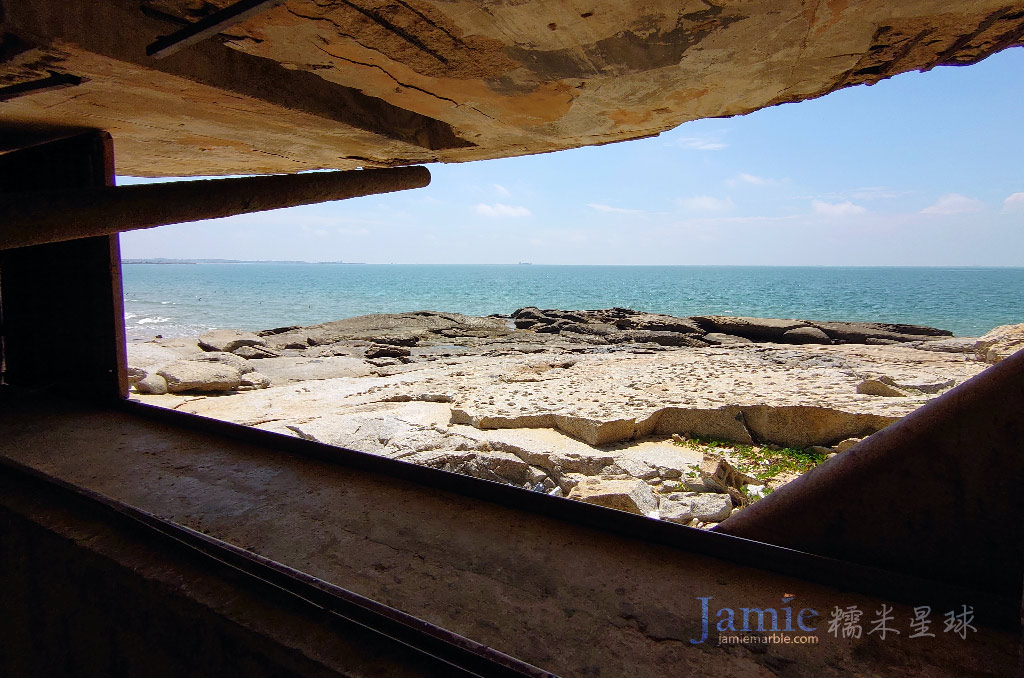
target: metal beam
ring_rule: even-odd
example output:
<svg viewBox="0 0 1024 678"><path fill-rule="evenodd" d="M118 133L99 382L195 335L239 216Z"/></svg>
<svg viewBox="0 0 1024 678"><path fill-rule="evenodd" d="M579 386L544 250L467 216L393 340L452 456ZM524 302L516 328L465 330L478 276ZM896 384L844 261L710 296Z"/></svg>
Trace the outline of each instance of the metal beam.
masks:
<svg viewBox="0 0 1024 678"><path fill-rule="evenodd" d="M428 168L416 166L395 168L263 176L112 187L0 194L0 250L149 228L162 225L210 219L287 207L331 201L427 186L431 180Z"/></svg>
<svg viewBox="0 0 1024 678"><path fill-rule="evenodd" d="M241 0L196 22L185 27L168 36L162 36L148 46L146 50L147 55L156 58L162 58L169 56L186 47L218 34L230 27L244 21L277 5L283 4L285 0Z"/></svg>

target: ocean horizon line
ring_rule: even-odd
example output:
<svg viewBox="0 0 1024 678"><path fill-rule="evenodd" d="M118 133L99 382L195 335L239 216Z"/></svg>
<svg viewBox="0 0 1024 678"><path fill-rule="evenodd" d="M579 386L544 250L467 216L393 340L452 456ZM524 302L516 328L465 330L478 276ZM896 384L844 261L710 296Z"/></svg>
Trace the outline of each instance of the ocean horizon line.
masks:
<svg viewBox="0 0 1024 678"><path fill-rule="evenodd" d="M211 258L132 257L122 259L122 264L141 265L195 264L200 265L268 264L285 266L290 265L349 265L372 266L483 266L506 267L530 266L539 267L594 267L617 268L774 268L841 269L922 269L1007 270L1024 270L1024 266L972 264L810 264L653 264L552 263L518 262L441 263L433 262L364 262L332 260L316 261L294 260L238 260Z"/></svg>

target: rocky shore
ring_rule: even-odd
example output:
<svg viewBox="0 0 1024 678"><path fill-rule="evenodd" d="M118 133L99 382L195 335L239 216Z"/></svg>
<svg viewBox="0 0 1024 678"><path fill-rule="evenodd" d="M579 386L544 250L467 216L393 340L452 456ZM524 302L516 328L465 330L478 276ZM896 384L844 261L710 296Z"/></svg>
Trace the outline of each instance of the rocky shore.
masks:
<svg viewBox="0 0 1024 678"><path fill-rule="evenodd" d="M144 402L688 524L710 526L832 454L839 453L1024 345L1024 325L999 327L980 339L954 337L947 331L915 325L700 316L680 318L619 308L588 311L545 310L529 307L505 316L475 317L431 311L366 316L306 327L284 327L256 333L217 329L194 339L158 339L128 345L133 396Z"/></svg>

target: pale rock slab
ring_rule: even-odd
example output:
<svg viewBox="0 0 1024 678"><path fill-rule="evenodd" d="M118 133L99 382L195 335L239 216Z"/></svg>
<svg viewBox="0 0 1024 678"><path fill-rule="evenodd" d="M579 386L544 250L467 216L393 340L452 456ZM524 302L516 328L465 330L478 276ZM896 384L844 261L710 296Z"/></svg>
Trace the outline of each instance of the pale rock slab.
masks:
<svg viewBox="0 0 1024 678"><path fill-rule="evenodd" d="M237 390L241 383L241 373L234 367L218 362L202 362L191 360L181 360L164 365L157 373L166 380L168 393L189 392L221 392Z"/></svg>
<svg viewBox="0 0 1024 678"><path fill-rule="evenodd" d="M272 383L270 378L258 372L252 371L241 374L240 390L244 390L265 389L270 387Z"/></svg>
<svg viewBox="0 0 1024 678"><path fill-rule="evenodd" d="M187 358L198 362L215 363L219 363L234 368L242 375L256 371L254 367L250 365L246 359L228 352L210 352L191 356Z"/></svg>
<svg viewBox="0 0 1024 678"><path fill-rule="evenodd" d="M977 358L988 363L997 363L1024 348L1024 324L998 326L978 339L974 348Z"/></svg>
<svg viewBox="0 0 1024 678"><path fill-rule="evenodd" d="M660 519L685 525L690 523L694 518L691 506L687 503L663 499L659 506Z"/></svg>
<svg viewBox="0 0 1024 678"><path fill-rule="evenodd" d="M606 507L643 515L647 515L659 508L657 499L648 485L642 481L634 479L613 479L587 478L574 487L570 493L569 498Z"/></svg>
<svg viewBox="0 0 1024 678"><path fill-rule="evenodd" d="M262 359L260 363L260 372L270 377L276 384L283 385L291 382L364 377L372 374L371 367L361 359L345 356L339 356L315 358L282 356Z"/></svg>
<svg viewBox="0 0 1024 678"><path fill-rule="evenodd" d="M706 493L692 496L689 503L693 518L703 522L719 522L729 517L733 508L732 499L726 494L718 494Z"/></svg>

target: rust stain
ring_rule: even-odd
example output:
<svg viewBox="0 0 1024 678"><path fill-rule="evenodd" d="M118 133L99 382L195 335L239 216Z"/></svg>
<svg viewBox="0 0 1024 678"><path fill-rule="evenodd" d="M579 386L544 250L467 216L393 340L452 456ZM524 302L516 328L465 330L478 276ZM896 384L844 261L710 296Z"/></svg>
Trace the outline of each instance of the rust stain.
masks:
<svg viewBox="0 0 1024 678"><path fill-rule="evenodd" d="M574 98L574 87L562 81L542 84L530 94L510 101L504 107L507 112L503 115L512 124L530 127L552 122L561 118L570 111Z"/></svg>

